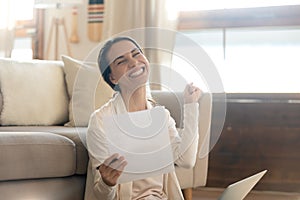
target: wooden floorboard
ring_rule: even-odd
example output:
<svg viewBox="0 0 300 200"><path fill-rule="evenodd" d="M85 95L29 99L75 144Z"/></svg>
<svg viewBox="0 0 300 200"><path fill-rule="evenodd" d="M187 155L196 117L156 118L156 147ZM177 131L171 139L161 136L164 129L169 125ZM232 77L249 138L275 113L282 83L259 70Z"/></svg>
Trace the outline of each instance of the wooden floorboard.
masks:
<svg viewBox="0 0 300 200"><path fill-rule="evenodd" d="M251 191L246 197L244 200L300 200L300 193L277 192L268 191ZM193 190L193 200L217 200L218 198L224 190L224 188L204 188L198 189L198 188Z"/></svg>

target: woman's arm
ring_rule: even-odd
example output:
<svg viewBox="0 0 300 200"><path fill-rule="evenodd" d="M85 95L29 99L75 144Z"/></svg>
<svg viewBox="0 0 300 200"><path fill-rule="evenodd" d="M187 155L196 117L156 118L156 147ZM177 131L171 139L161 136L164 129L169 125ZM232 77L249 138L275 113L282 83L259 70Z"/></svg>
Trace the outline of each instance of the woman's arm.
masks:
<svg viewBox="0 0 300 200"><path fill-rule="evenodd" d="M90 187L93 187L93 192L97 199L104 199L111 200L115 199L116 193L116 186L109 186L104 182L100 173L100 169L98 168L109 156L107 140L106 136L103 131L103 124L102 119L96 116L102 113L96 112L91 115L91 116L88 128L87 135L87 147L91 164L91 172L87 172L92 173L93 181L93 185Z"/></svg>
<svg viewBox="0 0 300 200"><path fill-rule="evenodd" d="M178 129L178 133L175 126L175 122L173 118L169 115L169 132L171 136L171 141L173 152L174 160L175 164L181 167L186 168L192 168L195 164L198 145L198 137L199 139L198 130L198 103L193 103L189 104L184 104L184 129Z"/></svg>
<svg viewBox="0 0 300 200"><path fill-rule="evenodd" d="M198 130L198 123L199 111L198 113L199 108L198 101L202 95L202 91L198 88L190 84L186 86L184 93L184 117L183 121L184 127L183 129L178 129L178 133L175 127L175 121L169 115L169 129L170 133L173 137L171 141L174 154L175 164L182 167L187 168L191 168L195 165L197 153L198 145L198 137L199 139Z"/></svg>

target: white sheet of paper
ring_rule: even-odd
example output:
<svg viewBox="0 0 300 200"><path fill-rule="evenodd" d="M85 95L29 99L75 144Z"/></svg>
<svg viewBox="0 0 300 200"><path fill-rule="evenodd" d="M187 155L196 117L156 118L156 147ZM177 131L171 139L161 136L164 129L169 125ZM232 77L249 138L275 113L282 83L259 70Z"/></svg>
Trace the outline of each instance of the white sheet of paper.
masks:
<svg viewBox="0 0 300 200"><path fill-rule="evenodd" d="M106 117L103 119L104 125L104 131L106 131L110 154L117 153L125 157L125 158L128 163L118 181L118 183L122 183L159 175L170 172L174 170L174 163L172 149L168 132L168 121L164 107L158 106L148 110L115 115Z"/></svg>

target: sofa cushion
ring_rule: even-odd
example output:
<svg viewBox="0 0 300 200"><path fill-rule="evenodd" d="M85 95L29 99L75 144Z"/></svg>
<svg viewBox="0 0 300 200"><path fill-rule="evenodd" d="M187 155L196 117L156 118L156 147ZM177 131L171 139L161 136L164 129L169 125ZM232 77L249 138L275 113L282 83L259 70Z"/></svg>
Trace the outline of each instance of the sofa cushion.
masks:
<svg viewBox="0 0 300 200"><path fill-rule="evenodd" d="M12 181L0 181L0 189L1 199L6 200L84 200L85 182L85 176L71 176L69 177L50 178L36 179L20 180Z"/></svg>
<svg viewBox="0 0 300 200"><path fill-rule="evenodd" d="M67 87L70 100L69 109L69 122L65 124L68 126L87 126L90 116L93 111L101 106L109 100L112 96L114 92L106 82L102 78L96 63L91 63L87 64L76 60L67 56L61 56L64 63L64 67L66 79Z"/></svg>
<svg viewBox="0 0 300 200"><path fill-rule="evenodd" d="M75 127L53 126L0 126L0 133L3 132L13 132L11 133L18 132L43 132L54 133L60 135L61 135L70 139L75 143L76 153L76 169L75 173L78 174L86 174L88 161L88 154L86 148L86 140L85 142L87 128L85 127ZM0 136L0 141L1 139L1 134Z"/></svg>
<svg viewBox="0 0 300 200"><path fill-rule="evenodd" d="M29 179L35 178L58 177L63 177L72 175L75 173L76 163L76 155L74 142L67 138L56 134L41 132L0 132L0 158L1 162L0 169L0 180L6 180Z"/></svg>
<svg viewBox="0 0 300 200"><path fill-rule="evenodd" d="M62 62L54 61L30 60L32 61L17 61L9 59L0 59L0 84L3 101L3 108L1 114L1 125L49 125L62 124L68 120L68 97L64 81L63 64Z"/></svg>

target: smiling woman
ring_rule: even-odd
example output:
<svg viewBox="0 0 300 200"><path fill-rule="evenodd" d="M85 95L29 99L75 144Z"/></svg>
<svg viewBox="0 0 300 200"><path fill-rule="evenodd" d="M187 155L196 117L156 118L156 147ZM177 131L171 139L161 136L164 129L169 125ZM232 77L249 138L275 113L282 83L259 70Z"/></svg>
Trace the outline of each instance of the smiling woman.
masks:
<svg viewBox="0 0 300 200"><path fill-rule="evenodd" d="M99 55L98 59L100 70L102 73L104 80L113 88L117 91L120 91L119 85L117 83L115 79L117 78L111 73L112 69L109 67L112 63L115 69L117 65L118 66L125 66L126 62L128 62L124 56L122 55L128 52L127 45L119 45L119 48L114 47L112 50L111 48L114 43L122 42L120 41L127 43L131 48L130 52L133 57L141 56L142 51L138 44L133 40L130 38L119 37L106 43L104 47L102 49ZM115 70L124 70L124 68L119 67ZM111 54L116 50L116 54Z"/></svg>
<svg viewBox="0 0 300 200"><path fill-rule="evenodd" d="M111 100L91 115L87 135L87 147L90 158L86 187L85 199L106 199L110 200L121 199L152 199L159 200L174 199L183 200L183 196L174 170L174 164L180 167L187 168L191 168L195 165L198 142L197 126L195 126L198 122L198 101L202 94L201 90L191 84L187 85L183 95L185 104L184 111L184 128L180 134L177 131L174 120L167 109L161 106L157 106L154 102L147 99L146 86L148 79L150 70L150 66L149 62L143 53L140 47L132 38L126 37L118 37L107 41L100 50L98 61L101 73L104 79L113 89L118 91ZM160 115L165 118L163 128L158 125L158 129L163 131L163 135L167 137L167 141L163 142L162 146L156 146L155 150L144 152L140 149L145 139L139 140L135 138L135 142L126 143L126 140L131 141L127 136L126 132L121 128L117 136L118 142L110 138L110 132L111 128L105 128L107 124L112 124L116 127L121 127L119 123L115 120L107 122L108 118L115 119L124 114L130 118L126 124L126 128L133 126L137 120L131 120L130 115L154 110L156 106L161 110ZM140 173L135 171L130 171L130 166L133 165L137 168L140 161L151 157L169 161L162 168L155 166ZM135 151L127 151L123 154L111 148L124 149L122 145L132 146ZM153 133L149 127L143 127L142 131L137 132L141 136L147 131ZM126 179L126 183L120 182L122 175L130 177ZM160 150L169 148L170 156ZM167 170L165 166L173 168L173 170ZM146 142L152 144L148 138ZM130 163L131 157L135 160ZM126 139L119 139L123 137L126 136Z"/></svg>

